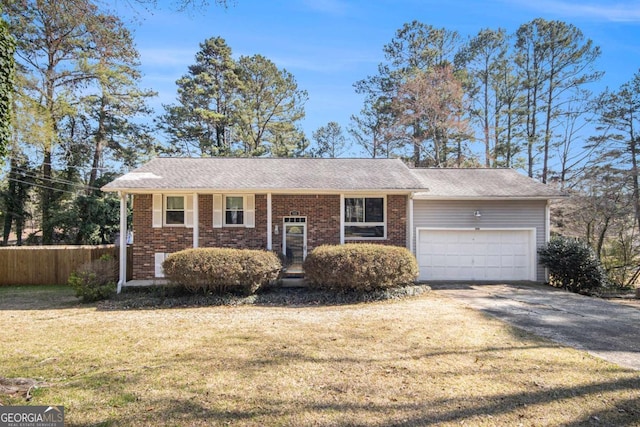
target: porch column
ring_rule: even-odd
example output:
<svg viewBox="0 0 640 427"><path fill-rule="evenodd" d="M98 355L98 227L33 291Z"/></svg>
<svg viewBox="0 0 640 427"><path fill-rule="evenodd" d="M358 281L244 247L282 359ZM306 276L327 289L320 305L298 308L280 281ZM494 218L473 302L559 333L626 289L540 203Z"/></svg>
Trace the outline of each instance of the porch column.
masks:
<svg viewBox="0 0 640 427"><path fill-rule="evenodd" d="M414 219L413 215L414 209L414 205L413 194L410 194L408 200L408 216L409 238L409 251L415 255L414 248Z"/></svg>
<svg viewBox="0 0 640 427"><path fill-rule="evenodd" d="M121 293L122 286L126 283L127 261L127 237L128 233L127 226L127 194L123 192L119 192L120 200L120 220L119 251L119 280L117 284L117 293Z"/></svg>
<svg viewBox="0 0 640 427"><path fill-rule="evenodd" d="M267 250L272 251L272 235L273 231L272 220L272 194L267 192L267 220L266 218L267 224Z"/></svg>
<svg viewBox="0 0 640 427"><path fill-rule="evenodd" d="M345 230L344 232L345 224L344 217L345 207L345 203L344 194L340 194L340 243L342 246L345 242Z"/></svg>
<svg viewBox="0 0 640 427"><path fill-rule="evenodd" d="M198 193L194 193L193 196L193 248L199 248L199 210Z"/></svg>

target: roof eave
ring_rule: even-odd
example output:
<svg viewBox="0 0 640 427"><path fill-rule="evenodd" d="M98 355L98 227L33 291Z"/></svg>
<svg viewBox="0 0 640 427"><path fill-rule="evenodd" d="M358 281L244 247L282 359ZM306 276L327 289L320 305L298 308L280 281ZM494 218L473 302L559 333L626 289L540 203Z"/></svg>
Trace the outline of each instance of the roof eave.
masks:
<svg viewBox="0 0 640 427"><path fill-rule="evenodd" d="M470 201L483 200L543 200L562 199L569 196L564 195L552 195L546 196L542 195L528 196L437 196L429 195L431 196L415 194L413 196L413 200L466 200Z"/></svg>
<svg viewBox="0 0 640 427"><path fill-rule="evenodd" d="M354 188L332 189L320 188L316 189L298 188L293 189L285 188L201 188L141 188L111 187L102 187L102 191L111 192L121 192L129 194L146 194L169 193L196 193L203 194L226 193L239 193L262 194L270 193L275 194L329 194L352 193L374 193L397 194L410 194L419 191L425 191L421 189L410 188L406 189L402 188Z"/></svg>

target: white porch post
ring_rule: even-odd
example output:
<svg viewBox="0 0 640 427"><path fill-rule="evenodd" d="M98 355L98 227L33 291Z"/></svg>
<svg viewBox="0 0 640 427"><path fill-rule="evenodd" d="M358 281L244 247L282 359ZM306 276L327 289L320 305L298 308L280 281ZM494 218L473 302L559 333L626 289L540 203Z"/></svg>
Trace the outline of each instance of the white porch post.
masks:
<svg viewBox="0 0 640 427"><path fill-rule="evenodd" d="M266 218L267 224L267 250L270 251L272 250L272 235L273 231L272 220L272 194L267 192L267 220Z"/></svg>
<svg viewBox="0 0 640 427"><path fill-rule="evenodd" d="M121 293L122 286L126 283L127 261L127 237L128 233L127 226L127 194L123 192L119 192L120 200L120 220L119 251L119 280L117 284L117 293Z"/></svg>
<svg viewBox="0 0 640 427"><path fill-rule="evenodd" d="M199 248L199 210L198 193L194 193L193 196L193 248Z"/></svg>
<svg viewBox="0 0 640 427"><path fill-rule="evenodd" d="M345 201L344 194L340 194L340 243L342 246L345 242L345 229L344 231L345 225L344 217L345 207Z"/></svg>
<svg viewBox="0 0 640 427"><path fill-rule="evenodd" d="M415 255L414 248L414 219L413 215L414 209L414 205L413 194L410 194L408 200L408 216L409 222L408 220L409 232L409 251Z"/></svg>

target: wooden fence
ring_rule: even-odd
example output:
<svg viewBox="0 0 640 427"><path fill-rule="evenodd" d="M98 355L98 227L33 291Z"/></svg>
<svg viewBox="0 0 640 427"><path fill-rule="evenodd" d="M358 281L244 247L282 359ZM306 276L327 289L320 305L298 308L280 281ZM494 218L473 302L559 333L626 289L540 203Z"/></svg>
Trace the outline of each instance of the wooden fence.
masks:
<svg viewBox="0 0 640 427"><path fill-rule="evenodd" d="M114 245L100 245L98 246L36 246L0 247L0 286L5 285L59 285L66 284L71 273L87 262L98 259L103 255L108 254L119 259L119 249ZM128 250L127 276L131 277L131 246Z"/></svg>

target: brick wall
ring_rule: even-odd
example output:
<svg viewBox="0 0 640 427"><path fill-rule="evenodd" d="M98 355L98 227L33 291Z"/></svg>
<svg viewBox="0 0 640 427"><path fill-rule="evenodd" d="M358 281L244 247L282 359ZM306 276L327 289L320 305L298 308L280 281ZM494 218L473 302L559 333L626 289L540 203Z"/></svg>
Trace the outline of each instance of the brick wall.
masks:
<svg viewBox="0 0 640 427"><path fill-rule="evenodd" d="M256 249L266 249L267 244L266 207L266 195L255 195L255 228L233 227L213 228L213 195L199 195L199 247L226 247Z"/></svg>
<svg viewBox="0 0 640 427"><path fill-rule="evenodd" d="M405 247L407 246L407 196L401 195L387 195L387 238L384 240L350 240L345 243L369 243L389 245Z"/></svg>
<svg viewBox="0 0 640 427"><path fill-rule="evenodd" d="M277 225L279 229L279 235L273 235L273 251L282 252L283 217L291 215L294 210L301 216L307 217L307 252L322 244L340 244L340 195L272 195L272 208L273 226Z"/></svg>
<svg viewBox="0 0 640 427"><path fill-rule="evenodd" d="M133 227L134 233L133 256L133 280L154 278L155 266L155 260L154 253L159 252L170 253L192 247L193 239L193 228L173 227L152 228L152 195L134 195L133 202Z"/></svg>
<svg viewBox="0 0 640 427"><path fill-rule="evenodd" d="M307 217L307 252L322 244L340 244L340 195L272 195L272 219L274 227L278 226L278 234L273 233L272 240L273 251L282 252L283 217L288 216L295 211L301 216ZM133 249L133 280L153 279L155 268L155 252L170 253L192 247L193 239L193 228L175 227L152 228L152 195L134 195L133 227L135 235ZM257 249L265 249L267 244L266 203L267 196L260 194L255 196L255 228L233 227L213 228L213 195L200 195L198 204L199 216L199 247L235 247ZM387 199L387 239L380 241L362 241L406 247L406 237L407 219L406 212L407 200L406 196L390 195Z"/></svg>

